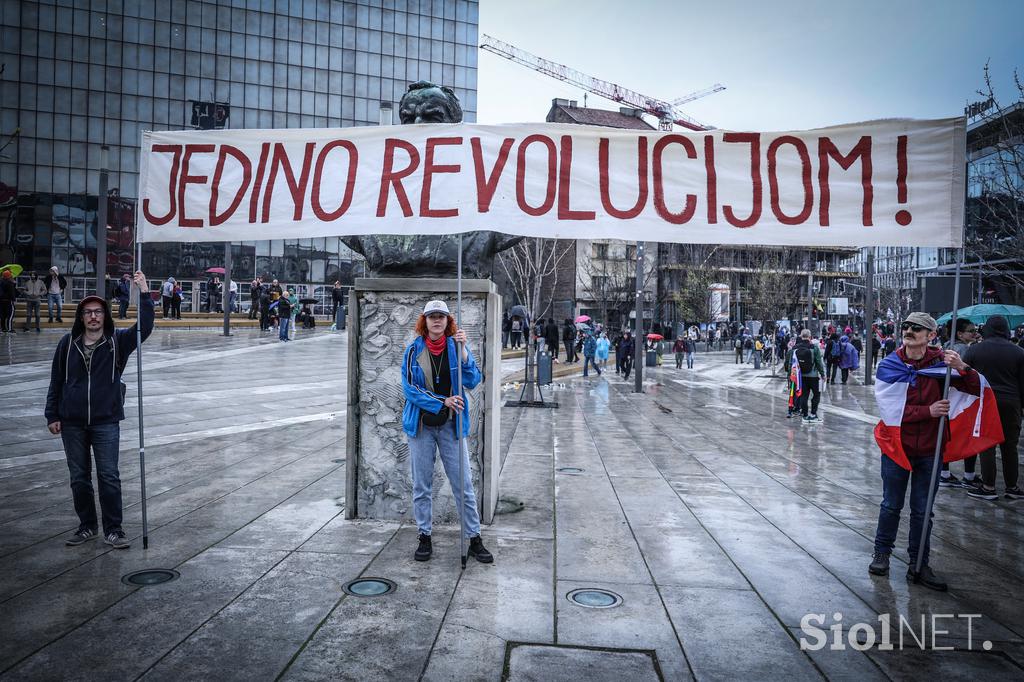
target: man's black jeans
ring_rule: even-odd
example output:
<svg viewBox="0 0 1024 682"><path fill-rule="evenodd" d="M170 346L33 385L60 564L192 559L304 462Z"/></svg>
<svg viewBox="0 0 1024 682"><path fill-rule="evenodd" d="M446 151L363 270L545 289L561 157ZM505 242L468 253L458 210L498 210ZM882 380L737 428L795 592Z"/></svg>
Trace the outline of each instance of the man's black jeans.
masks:
<svg viewBox="0 0 1024 682"><path fill-rule="evenodd" d="M62 425L61 433L70 475L74 506L80 520L79 529L97 530L97 519L91 473L92 459L90 449L95 456L103 530L103 535L122 530L122 497L118 467L119 423L84 426Z"/></svg>

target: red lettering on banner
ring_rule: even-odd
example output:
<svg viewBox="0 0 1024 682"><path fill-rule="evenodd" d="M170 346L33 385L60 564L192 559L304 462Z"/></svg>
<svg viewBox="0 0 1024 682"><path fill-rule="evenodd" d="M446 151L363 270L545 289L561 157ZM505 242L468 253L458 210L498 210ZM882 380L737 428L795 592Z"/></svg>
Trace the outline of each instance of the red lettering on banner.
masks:
<svg viewBox="0 0 1024 682"><path fill-rule="evenodd" d="M440 165L434 164L434 148L440 146L462 145L463 137L445 137L443 138L430 138L426 140L424 160L422 188L420 198L420 216L438 218L458 216L458 208L440 209L431 209L429 205L433 173L458 173L462 167L458 164Z"/></svg>
<svg viewBox="0 0 1024 682"><path fill-rule="evenodd" d="M717 224L717 175L715 167L714 136L708 135L704 139L704 143L707 196L707 220L709 224Z"/></svg>
<svg viewBox="0 0 1024 682"><path fill-rule="evenodd" d="M305 199L305 191L309 179L315 142L310 142L305 145L302 167L297 181L283 143L275 143L267 179L267 183L263 198L263 206L261 222L265 223L269 222L270 208L273 190L278 170L282 170L294 203L293 221L301 221Z"/></svg>
<svg viewBox="0 0 1024 682"><path fill-rule="evenodd" d="M863 189L862 222L864 226L872 226L872 206L873 198L871 150L872 141L870 136L862 136L847 156L842 155L829 137L819 138L818 152L819 168L818 176L820 197L819 214L819 223L823 226L829 226L830 189L829 184L829 158L835 160L843 170L848 170L856 160L861 159L861 182Z"/></svg>
<svg viewBox="0 0 1024 682"><path fill-rule="evenodd" d="M187 218L185 214L185 192L188 184L203 184L207 182L208 176L188 175L190 157L194 154L211 153L215 151L215 146L211 144L205 145L186 144L184 148L181 170L178 187L178 204L180 208L178 215L178 226L183 227L194 227L199 228L203 227L203 220L199 218Z"/></svg>
<svg viewBox="0 0 1024 682"><path fill-rule="evenodd" d="M257 167L256 174L250 199L249 216L249 224L257 223L257 212L259 196L261 190L267 162L271 147L270 142L266 142L261 145L261 152Z"/></svg>
<svg viewBox="0 0 1024 682"><path fill-rule="evenodd" d="M760 173L760 133L723 133L723 142L730 143L750 143L750 154L752 189L752 207L750 215L744 219L736 218L731 205L723 205L722 210L727 222L736 227L745 228L753 226L759 219L762 211L762 181Z"/></svg>
<svg viewBox="0 0 1024 682"><path fill-rule="evenodd" d="M209 211L209 226L215 226L224 223L231 217L239 205L251 181L252 164L246 155L238 148L228 145L221 145L211 187ZM232 156L238 161L242 168L242 182L229 206L222 214L218 215L216 211L224 168L227 156Z"/></svg>
<svg viewBox="0 0 1024 682"><path fill-rule="evenodd" d="M413 173L419 164L419 154L415 146L405 140L394 138L388 138L385 142L385 147L376 217L385 217L389 190L389 185L394 187L395 195L398 200L405 217L411 217L413 213L408 197L402 184L402 179ZM399 171L394 171L394 157L396 148L400 148L409 155L409 163L407 167Z"/></svg>
<svg viewBox="0 0 1024 682"><path fill-rule="evenodd" d="M327 222L335 220L342 216L349 208L353 197L358 161L358 151L354 144L347 140L333 140L324 146L318 156L314 167L311 194L311 207L315 215L322 221ZM339 147L344 148L348 153L349 164L347 178L342 199L338 208L330 212L323 210L320 193L323 170L328 153Z"/></svg>
<svg viewBox="0 0 1024 682"><path fill-rule="evenodd" d="M514 142L514 138L505 138L499 150L497 157L489 175L485 173L482 155L481 138L474 137L470 139L473 157L477 192L477 209L479 213L485 213L489 211L490 204L495 193L501 174L506 163L512 146Z"/></svg>
<svg viewBox="0 0 1024 682"><path fill-rule="evenodd" d="M577 210L570 209L570 191L572 156L572 135L563 135L560 140L561 154L561 160L559 172L558 193L558 220L593 220L597 217L595 211Z"/></svg>
<svg viewBox="0 0 1024 682"><path fill-rule="evenodd" d="M654 145L652 155L652 178L654 189L654 203L656 211L663 219L672 224L684 224L692 218L696 208L697 197L693 194L687 194L683 210L677 214L669 211L665 203L662 164L662 156L665 148L670 144L678 144L684 147L689 158L696 158L696 150L691 140L681 135L672 134L659 137Z"/></svg>
<svg viewBox="0 0 1024 682"><path fill-rule="evenodd" d="M558 153L554 141L545 135L534 134L526 137L520 144L517 157L516 186L517 201L521 210L531 216L539 216L549 212L554 204L555 198L557 175L557 157ZM537 207L532 207L526 202L525 189L526 165L526 151L529 145L538 142L542 144L548 149L548 162L546 195L542 204Z"/></svg>
<svg viewBox="0 0 1024 682"><path fill-rule="evenodd" d="M780 223L787 225L796 225L805 222L810 215L813 208L813 190L811 174L812 170L810 157L807 147L800 138L793 136L783 136L773 140L769 145L767 151L769 190L771 209ZM777 172L777 157L779 148L784 144L790 144L795 148L800 158L801 166L801 180L804 193L804 203L800 212L795 216L788 216L781 210Z"/></svg>
<svg viewBox="0 0 1024 682"><path fill-rule="evenodd" d="M176 205L175 190L178 180L178 174L182 151L182 145L152 145L150 153L173 153L168 183L168 193L169 209L167 215L160 217L153 216L150 211L150 198L143 199L143 213L149 223L156 226L163 225L171 221L176 213Z"/></svg>
<svg viewBox="0 0 1024 682"><path fill-rule="evenodd" d="M907 175L908 171L907 162L907 151L908 135L899 135L897 139L897 203L902 204L907 203ZM899 210L895 215L896 222L901 226L908 226L912 221L912 214L906 210Z"/></svg>
<svg viewBox="0 0 1024 682"><path fill-rule="evenodd" d="M648 161L648 137L641 136L636 139L638 143L637 164L638 186L638 199L630 209L622 210L615 207L610 200L609 161L609 154L610 140L606 138L599 138L599 159L598 164L600 193L603 210L611 216L620 219L632 219L639 215L648 201L648 177L647 173Z"/></svg>

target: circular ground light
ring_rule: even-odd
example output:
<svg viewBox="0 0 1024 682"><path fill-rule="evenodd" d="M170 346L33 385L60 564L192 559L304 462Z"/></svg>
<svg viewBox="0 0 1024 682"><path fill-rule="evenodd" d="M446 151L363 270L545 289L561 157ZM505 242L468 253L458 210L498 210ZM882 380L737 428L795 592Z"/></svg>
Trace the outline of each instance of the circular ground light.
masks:
<svg viewBox="0 0 1024 682"><path fill-rule="evenodd" d="M591 588L583 588L571 591L567 595L568 599L578 605L589 608L611 608L620 605L623 601L621 596L607 590Z"/></svg>
<svg viewBox="0 0 1024 682"><path fill-rule="evenodd" d="M149 586L156 585L176 580L180 575L177 571L170 569L146 569L127 574L122 577L122 582L129 585L140 586Z"/></svg>
<svg viewBox="0 0 1024 682"><path fill-rule="evenodd" d="M557 469L558 472L565 473L574 474L583 473L584 469L576 467L562 467Z"/></svg>
<svg viewBox="0 0 1024 682"><path fill-rule="evenodd" d="M393 581L382 578L361 578L345 584L344 589L346 593L354 596L367 597L372 597L384 595L393 592L397 586Z"/></svg>

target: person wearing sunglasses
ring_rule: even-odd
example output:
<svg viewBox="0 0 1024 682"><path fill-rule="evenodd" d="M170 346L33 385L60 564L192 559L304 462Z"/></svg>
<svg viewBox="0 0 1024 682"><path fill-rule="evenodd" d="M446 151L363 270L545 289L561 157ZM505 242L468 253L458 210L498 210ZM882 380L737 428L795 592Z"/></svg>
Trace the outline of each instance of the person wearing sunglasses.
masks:
<svg viewBox="0 0 1024 682"><path fill-rule="evenodd" d="M126 549L131 545L122 527L122 499L118 465L120 421L124 420L124 387L121 377L130 356L137 346L137 327L116 329L108 301L93 294L82 299L78 305L72 330L59 341L54 354L44 414L50 434L61 436L69 470L74 507L80 522L77 530L64 543L69 546L76 546L97 538L97 520L91 470L94 457L105 543L117 549ZM139 311L142 341L150 335L154 322L154 305L145 276L141 271L136 271L133 282L139 289Z"/></svg>
<svg viewBox="0 0 1024 682"><path fill-rule="evenodd" d="M934 590L945 591L948 585L935 574L928 564L930 520L926 527L924 519L934 466L935 451L940 420L950 414L950 401L943 398L944 378L916 373L920 370L944 363L959 373L951 379L951 386L964 393L980 396L981 384L978 372L967 365L956 351L937 348L930 345L937 335L937 322L925 312L915 312L908 315L899 328L903 345L895 350L895 360L886 359L879 366L876 396L880 412L897 408L905 395L899 427L899 452L894 454L885 449L881 455L881 473L883 493L869 573L880 576L888 575L890 555L894 549L908 486L910 490L910 523L908 551L910 564L906 577ZM890 384L882 375L888 364L901 371L911 370L911 377ZM914 573L922 534L925 540L920 573ZM947 420L942 441L943 452L951 437ZM902 460L909 463L909 468L897 462L898 453L907 455ZM884 391L887 384L898 388L894 391ZM903 366L895 365L897 359Z"/></svg>

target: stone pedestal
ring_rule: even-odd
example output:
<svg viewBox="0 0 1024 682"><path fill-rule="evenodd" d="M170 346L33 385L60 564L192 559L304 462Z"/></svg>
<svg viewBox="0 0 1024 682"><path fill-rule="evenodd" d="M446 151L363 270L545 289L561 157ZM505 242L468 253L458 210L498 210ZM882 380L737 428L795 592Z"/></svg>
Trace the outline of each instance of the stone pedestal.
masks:
<svg viewBox="0 0 1024 682"><path fill-rule="evenodd" d="M349 332L346 487L346 518L412 520L412 488L408 441L402 427L402 411L405 401L402 388L402 363L404 348L415 338L414 325L426 302L435 299L445 300L454 315L456 311L456 279L358 278L350 294L348 318ZM462 325L470 348L483 375L483 381L468 394L470 402L469 460L483 524L491 523L498 498L501 351L500 346L501 298L491 280L463 279ZM439 459L435 466L433 490L433 518L436 523L458 523L457 507Z"/></svg>

